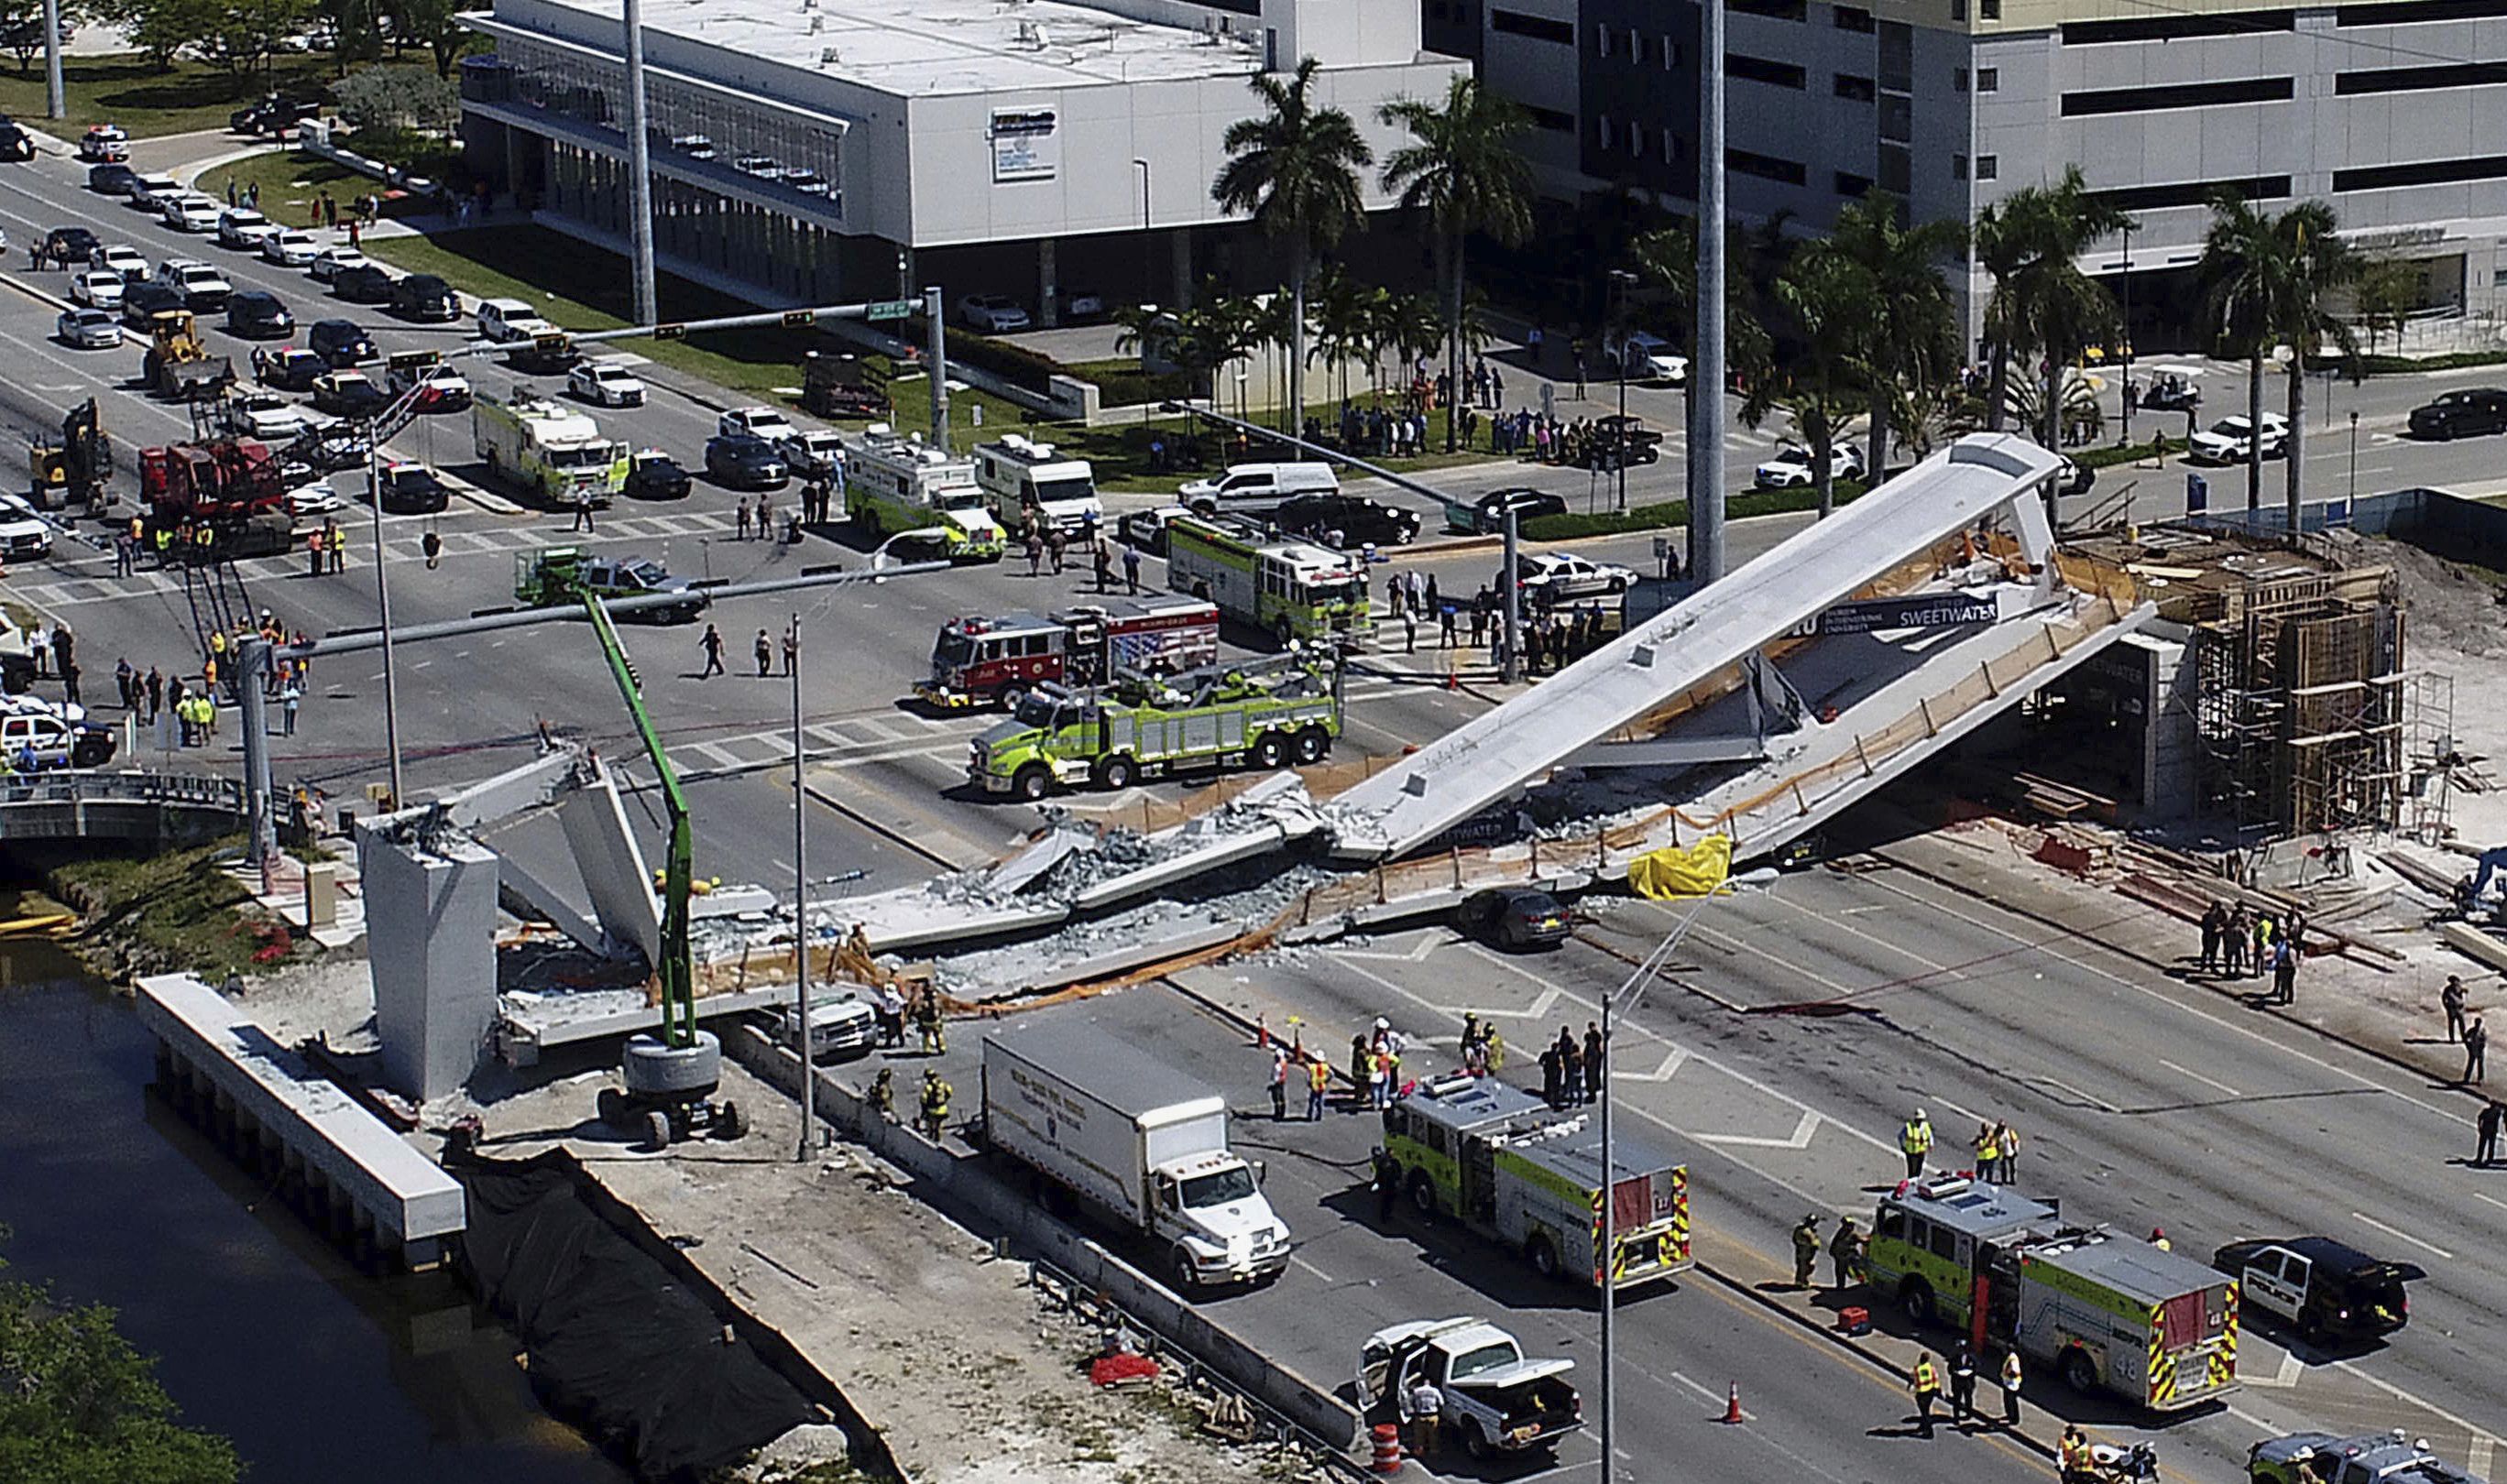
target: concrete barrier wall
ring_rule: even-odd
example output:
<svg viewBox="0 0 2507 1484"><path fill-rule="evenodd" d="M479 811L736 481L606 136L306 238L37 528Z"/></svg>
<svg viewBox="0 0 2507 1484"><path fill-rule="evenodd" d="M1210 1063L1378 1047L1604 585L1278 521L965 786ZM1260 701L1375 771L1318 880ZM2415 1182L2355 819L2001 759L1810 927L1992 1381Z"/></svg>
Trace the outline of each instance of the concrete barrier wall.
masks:
<svg viewBox="0 0 2507 1484"><path fill-rule="evenodd" d="M914 1176L925 1199L985 1234L1006 1236L1131 1315L1163 1338L1328 1447L1345 1450L1353 1446L1361 1429L1358 1414L1325 1388L1267 1357L1146 1274L1052 1216L969 1158L961 1157L880 1116L863 1099L823 1072L817 1072L815 1097L818 1116ZM758 1076L797 1099L801 1072L798 1057L750 1026L725 1035L725 1051Z"/></svg>
<svg viewBox="0 0 2507 1484"><path fill-rule="evenodd" d="M2362 534L2408 540L2440 556L2496 566L2507 554L2507 509L2438 490L2416 489L2359 497L2349 508L2344 525ZM2215 529L2245 530L2269 539L2285 531L2285 507L2275 499L2253 511L2239 509L2210 512L2192 519L2191 524ZM2337 502L2316 501L2301 505L2302 531L2324 531Z"/></svg>

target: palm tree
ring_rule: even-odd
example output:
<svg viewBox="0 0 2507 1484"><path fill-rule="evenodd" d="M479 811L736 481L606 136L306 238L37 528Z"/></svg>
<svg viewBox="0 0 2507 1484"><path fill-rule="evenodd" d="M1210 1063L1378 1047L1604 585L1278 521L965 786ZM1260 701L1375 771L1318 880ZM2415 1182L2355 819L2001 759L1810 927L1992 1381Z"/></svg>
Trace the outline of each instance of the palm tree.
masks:
<svg viewBox="0 0 2507 1484"><path fill-rule="evenodd" d="M1364 322L1366 292L1341 265L1330 262L1315 276L1311 308L1316 340L1315 352L1328 369L1337 371L1337 394L1339 402L1348 402L1349 362L1360 353L1366 328Z"/></svg>
<svg viewBox="0 0 2507 1484"><path fill-rule="evenodd" d="M1286 80L1269 73L1254 75L1250 84L1268 112L1231 124L1221 141L1230 158L1215 179L1211 196L1222 211L1251 215L1267 235L1286 239L1290 254L1290 429L1302 427L1306 277L1312 249L1332 244L1362 218L1364 208L1357 171L1372 163L1373 156L1347 113L1335 107L1315 108L1310 95L1319 63L1310 55Z"/></svg>
<svg viewBox="0 0 2507 1484"><path fill-rule="evenodd" d="M2213 199L2213 222L2205 236L2201 274L2209 285L2213 327L2223 341L2243 349L2249 361L2249 510L2259 506L2263 443L2261 420L2263 361L2268 349L2279 344L2289 346L2285 489L2287 529L2299 530L2303 480L2305 381L2309 351L2328 339L2355 370L2359 347L2349 324L2327 311L2324 302L2330 292L2358 282L2367 262L2337 235L2338 220L2332 206L2320 200L2304 201L2275 216L2229 191Z"/></svg>
<svg viewBox="0 0 2507 1484"><path fill-rule="evenodd" d="M1739 416L1754 430L1774 411L1786 412L1810 454L1822 519L1835 512L1833 452L1845 422L1869 401L1871 377L1862 357L1874 286L1866 271L1842 254L1802 252L1775 278L1770 297L1798 349L1785 364L1749 382Z"/></svg>
<svg viewBox="0 0 2507 1484"><path fill-rule="evenodd" d="M1760 379L1767 369L1773 348L1765 328L1766 288L1786 254L1779 225L1789 213L1779 212L1763 234L1739 226L1728 231L1726 255L1726 355L1727 369L1745 383ZM1631 256L1641 276L1672 300L1681 318L1683 347L1693 366L1696 356L1697 307L1695 301L1696 239L1693 220L1686 219L1645 235L1632 243Z"/></svg>
<svg viewBox="0 0 2507 1484"><path fill-rule="evenodd" d="M1998 430L2004 418L2009 359L2016 353L2042 356L2044 384L2037 404L2047 420L2039 436L2049 448L2059 446L2062 377L2088 346L2112 339L2123 327L2112 293L2079 269L2077 259L2105 236L2133 228L2130 216L2089 191L2076 164L2052 185L2023 188L1980 214L1973 235L1979 257L1995 282L1985 314L1985 330L1993 348L1987 427Z"/></svg>
<svg viewBox="0 0 2507 1484"><path fill-rule="evenodd" d="M1452 77L1442 108L1410 98L1397 98L1379 108L1382 122L1406 128L1417 142L1396 150L1386 161L1381 182L1387 191L1399 190L1402 208L1422 212L1437 237L1444 277L1448 383L1460 401L1467 240L1474 232L1508 247L1530 235L1532 184L1529 164L1515 141L1530 127L1529 115L1517 105L1485 90L1473 76ZM1456 420L1448 414L1446 436L1448 452L1455 448Z"/></svg>
<svg viewBox="0 0 2507 1484"><path fill-rule="evenodd" d="M1886 477L1894 425L1911 425L1941 384L1951 379L1960 360L1961 334L1949 284L1940 269L1965 246L1966 233L1961 222L1938 220L1911 227L1904 225L1900 200L1885 192L1872 191L1840 210L1830 235L1806 247L1804 252L1839 255L1855 266L1870 283L1872 293L1860 358L1871 375L1868 471L1874 484Z"/></svg>

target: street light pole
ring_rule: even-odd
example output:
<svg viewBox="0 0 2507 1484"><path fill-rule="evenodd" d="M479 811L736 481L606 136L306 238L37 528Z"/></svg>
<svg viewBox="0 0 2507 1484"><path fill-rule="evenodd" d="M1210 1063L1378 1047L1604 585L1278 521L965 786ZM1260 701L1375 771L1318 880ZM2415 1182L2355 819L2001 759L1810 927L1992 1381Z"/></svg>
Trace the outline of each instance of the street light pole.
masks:
<svg viewBox="0 0 2507 1484"><path fill-rule="evenodd" d="M2124 341L2123 353L2124 367L2121 424L2124 444L2129 447L2134 397L2132 373L2134 353L2134 330L2132 317L2130 239L2132 229L2128 220L2122 229L2123 246L2123 293Z"/></svg>
<svg viewBox="0 0 2507 1484"><path fill-rule="evenodd" d="M392 624L387 576L388 565L383 543L379 422L368 422L366 457L382 649L388 775L392 810L405 806L402 751L398 726Z"/></svg>
<svg viewBox="0 0 2507 1484"><path fill-rule="evenodd" d="M632 299L637 325L658 322L652 191L640 0L622 0L627 161Z"/></svg>
<svg viewBox="0 0 2507 1484"><path fill-rule="evenodd" d="M60 11L58 0L44 0L42 21L45 28L47 75L47 117L54 120L65 119L67 115L63 70Z"/></svg>
<svg viewBox="0 0 2507 1484"><path fill-rule="evenodd" d="M1614 268L1610 271L1617 308L1617 328L1619 340L1617 355L1617 421L1613 442L1617 489L1616 508L1621 514L1627 509L1625 488L1629 431L1626 419L1627 411L1626 396L1630 351L1630 334L1626 319L1627 289L1637 280L1634 271Z"/></svg>
<svg viewBox="0 0 2507 1484"><path fill-rule="evenodd" d="M2353 408L2348 415L2349 434L2347 498L2355 514L2357 461L2357 437L2359 422L2359 412Z"/></svg>
<svg viewBox="0 0 2507 1484"><path fill-rule="evenodd" d="M1700 7L1700 123L1698 142L1698 235L1695 275L1696 355L1691 367L1687 486L1690 569L1693 582L1700 587L1722 579L1725 570L1724 416L1726 370L1726 0L1702 0Z"/></svg>
<svg viewBox="0 0 2507 1484"><path fill-rule="evenodd" d="M793 755L793 815L796 949L796 1012L801 1066L800 1121L795 1162L805 1162L813 1155L815 1124L815 1066L813 1058L809 955L811 943L806 849L806 804L802 697L798 667L801 630L797 610L791 614L786 658L791 697L791 732Z"/></svg>

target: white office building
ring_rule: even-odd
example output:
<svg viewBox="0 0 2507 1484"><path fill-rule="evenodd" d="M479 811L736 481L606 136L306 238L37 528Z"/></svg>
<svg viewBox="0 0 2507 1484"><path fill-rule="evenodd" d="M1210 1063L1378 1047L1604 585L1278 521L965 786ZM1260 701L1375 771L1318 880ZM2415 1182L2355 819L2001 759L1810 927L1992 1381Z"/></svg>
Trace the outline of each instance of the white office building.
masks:
<svg viewBox="0 0 2507 1484"><path fill-rule="evenodd" d="M2192 272L2214 191L2230 188L2276 209L2311 197L2330 200L2356 244L2421 266L2425 305L2507 314L2507 0L2363 0L2272 7L2246 0L1727 0L1727 196L1734 214L1762 221L1783 211L1807 231L1826 226L1840 203L1877 186L1904 197L1919 218L1971 219L1981 206L2079 163L2091 186L2131 210L2139 230L2100 245L2085 266L2122 281L2128 249L2135 321L2160 339L2194 312ZM1479 61L1490 84L1533 110L1536 159L1559 195L1627 190L1686 212L1694 201L1698 7L1685 0L1421 0L1427 45ZM1983 302L1980 274L1969 293L1972 325Z"/></svg>
<svg viewBox="0 0 2507 1484"><path fill-rule="evenodd" d="M812 302L886 297L923 281L1011 297L1045 318L1076 288L1173 301L1228 252L1256 249L1243 221L1226 219L1210 199L1226 128L1258 108L1248 80L1310 54L1321 62L1320 101L1348 111L1381 154L1401 142L1374 116L1394 96L1438 97L1462 63L1422 51L1415 0L648 0L642 5L657 245L662 254ZM501 0L463 20L495 48L463 63L464 132L471 159L562 226L623 241L627 208L621 11L615 0ZM1392 204L1368 178L1370 205Z"/></svg>

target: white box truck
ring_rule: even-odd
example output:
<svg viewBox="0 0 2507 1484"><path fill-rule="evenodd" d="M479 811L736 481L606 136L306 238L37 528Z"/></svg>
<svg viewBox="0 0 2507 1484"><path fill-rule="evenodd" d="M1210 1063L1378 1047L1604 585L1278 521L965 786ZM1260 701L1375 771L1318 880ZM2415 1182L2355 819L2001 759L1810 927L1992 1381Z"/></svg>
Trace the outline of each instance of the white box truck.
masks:
<svg viewBox="0 0 2507 1484"><path fill-rule="evenodd" d="M985 1037L982 1068L983 1126L990 1144L1162 1249L1170 1278L1186 1293L1203 1287L1267 1282L1286 1269L1290 1234L1261 1194L1254 1168L1229 1150L1226 1103L1206 1085L1084 1023L1017 1025Z"/></svg>

